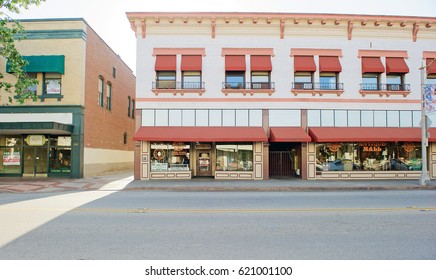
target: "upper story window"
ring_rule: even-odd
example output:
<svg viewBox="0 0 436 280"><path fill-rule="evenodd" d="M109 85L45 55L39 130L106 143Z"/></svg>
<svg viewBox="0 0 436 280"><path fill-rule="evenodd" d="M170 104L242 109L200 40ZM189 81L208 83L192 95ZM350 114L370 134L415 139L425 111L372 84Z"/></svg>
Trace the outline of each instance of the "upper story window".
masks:
<svg viewBox="0 0 436 280"><path fill-rule="evenodd" d="M60 95L61 93L61 74L59 73L44 73L44 94L53 94Z"/></svg>
<svg viewBox="0 0 436 280"><path fill-rule="evenodd" d="M117 71L115 70L117 70L116 67L113 67L112 72L112 77L115 78L116 78Z"/></svg>
<svg viewBox="0 0 436 280"><path fill-rule="evenodd" d="M37 94L37 90L38 84L36 84L28 86L27 90L34 93L35 94ZM28 77L36 80L37 78L37 73L26 73Z"/></svg>
<svg viewBox="0 0 436 280"><path fill-rule="evenodd" d="M387 73L386 80L386 89L392 91L405 91L410 89L405 85L405 74L409 73L409 68L402 57L386 57L386 75Z"/></svg>
<svg viewBox="0 0 436 280"><path fill-rule="evenodd" d="M362 57L361 63L362 69L362 79L361 90L380 90L380 79L381 73L385 72L385 69L379 57Z"/></svg>
<svg viewBox="0 0 436 280"><path fill-rule="evenodd" d="M294 88L297 89L313 89L313 72L295 72L294 77Z"/></svg>
<svg viewBox="0 0 436 280"><path fill-rule="evenodd" d="M201 87L201 72L199 71L183 71L182 74L182 80L183 88L186 89L200 89Z"/></svg>
<svg viewBox="0 0 436 280"><path fill-rule="evenodd" d="M380 73L364 73L362 76L362 84L361 86L362 90L378 90L379 88Z"/></svg>
<svg viewBox="0 0 436 280"><path fill-rule="evenodd" d="M271 88L270 73L269 71L252 71L251 74L251 88L254 89L266 89Z"/></svg>
<svg viewBox="0 0 436 280"><path fill-rule="evenodd" d="M269 89L273 88L271 84L271 73L272 69L271 56L269 55L251 55L250 58L251 80L251 89Z"/></svg>
<svg viewBox="0 0 436 280"><path fill-rule="evenodd" d="M104 81L102 76L99 76L98 85L98 105L101 107L105 106L104 105Z"/></svg>
<svg viewBox="0 0 436 280"><path fill-rule="evenodd" d="M129 114L127 114L129 118L131 115L131 98L132 97L128 96L128 111L127 109L128 113Z"/></svg>
<svg viewBox="0 0 436 280"><path fill-rule="evenodd" d="M428 75L426 80L426 84L429 84L436 85L436 74L432 74L434 75Z"/></svg>
<svg viewBox="0 0 436 280"><path fill-rule="evenodd" d="M245 55L225 55L225 88L244 89L245 87L245 74L246 68Z"/></svg>
<svg viewBox="0 0 436 280"><path fill-rule="evenodd" d="M320 73L320 78L319 76L320 82L320 89L323 90L334 90L338 89L338 73L322 72L324 73Z"/></svg>
<svg viewBox="0 0 436 280"><path fill-rule="evenodd" d="M201 73L202 69L202 55L182 55L181 60L182 82L182 89L199 89L203 88L202 81Z"/></svg>
<svg viewBox="0 0 436 280"><path fill-rule="evenodd" d="M106 108L109 110L113 109L112 108L112 84L109 82L108 81L106 88Z"/></svg>
<svg viewBox="0 0 436 280"><path fill-rule="evenodd" d="M426 84L436 84L436 58L427 58L425 62L425 64L427 67L426 71L427 75L426 80Z"/></svg>
<svg viewBox="0 0 436 280"><path fill-rule="evenodd" d="M135 117L135 112L136 108L135 99L132 99L132 106L131 110L132 108L131 114L131 118L134 119Z"/></svg>
<svg viewBox="0 0 436 280"><path fill-rule="evenodd" d="M161 89L175 89L176 87L176 72L174 71L157 71L156 74L156 88Z"/></svg>
<svg viewBox="0 0 436 280"><path fill-rule="evenodd" d="M316 70L316 67L313 56L294 56L294 89L313 89L313 74Z"/></svg>

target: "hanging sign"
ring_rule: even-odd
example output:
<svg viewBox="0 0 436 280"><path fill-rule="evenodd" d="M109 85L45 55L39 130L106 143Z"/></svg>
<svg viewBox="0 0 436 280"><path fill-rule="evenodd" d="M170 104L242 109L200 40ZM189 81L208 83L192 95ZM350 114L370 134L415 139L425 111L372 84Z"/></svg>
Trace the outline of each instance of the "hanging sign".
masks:
<svg viewBox="0 0 436 280"><path fill-rule="evenodd" d="M42 146L47 142L47 138L45 136L41 135L29 135L25 138L25 142L30 146Z"/></svg>
<svg viewBox="0 0 436 280"><path fill-rule="evenodd" d="M427 85L426 84L424 93L425 105L426 114L430 114L436 112L436 107L434 103L433 103L435 92L436 85Z"/></svg>

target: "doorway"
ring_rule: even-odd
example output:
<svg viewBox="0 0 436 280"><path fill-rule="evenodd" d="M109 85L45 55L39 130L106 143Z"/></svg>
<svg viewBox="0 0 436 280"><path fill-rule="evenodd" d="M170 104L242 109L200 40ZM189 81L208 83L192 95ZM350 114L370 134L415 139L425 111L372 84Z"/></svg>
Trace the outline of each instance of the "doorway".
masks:
<svg viewBox="0 0 436 280"><path fill-rule="evenodd" d="M208 177L212 176L211 159L211 151L209 150L199 150L201 151L197 151L197 170L196 175L199 176L204 177Z"/></svg>
<svg viewBox="0 0 436 280"><path fill-rule="evenodd" d="M48 152L47 148L24 147L23 154L24 154L23 171L23 176L31 176L35 177L40 176L47 176L48 170Z"/></svg>

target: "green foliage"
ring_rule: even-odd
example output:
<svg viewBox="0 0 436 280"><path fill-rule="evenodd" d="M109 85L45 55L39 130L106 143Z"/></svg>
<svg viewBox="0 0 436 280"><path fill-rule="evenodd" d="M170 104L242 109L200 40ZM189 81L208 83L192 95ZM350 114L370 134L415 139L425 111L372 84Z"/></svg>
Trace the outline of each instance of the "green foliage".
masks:
<svg viewBox="0 0 436 280"><path fill-rule="evenodd" d="M38 5L46 0L0 0L0 7L2 10L0 13L0 56L4 57L8 62L10 73L16 77L15 83L11 83L4 80L4 75L1 71L6 69L0 69L0 89L10 93L14 93L17 97L18 102L22 104L27 98L36 101L37 98L34 92L28 90L29 87L38 83L38 80L28 77L25 71L26 62L16 48L14 39L19 35L23 38L24 32L24 28L19 22L14 20L3 11L6 10L12 13L18 14L23 9L27 9L31 5ZM9 102L12 103L12 98L9 98Z"/></svg>

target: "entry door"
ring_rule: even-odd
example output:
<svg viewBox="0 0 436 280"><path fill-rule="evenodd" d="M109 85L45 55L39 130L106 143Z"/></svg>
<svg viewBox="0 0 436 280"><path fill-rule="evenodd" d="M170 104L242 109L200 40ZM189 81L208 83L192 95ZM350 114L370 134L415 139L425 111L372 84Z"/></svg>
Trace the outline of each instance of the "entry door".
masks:
<svg viewBox="0 0 436 280"><path fill-rule="evenodd" d="M209 150L206 150L202 151L198 151L197 154L197 176L212 176L211 163L211 151Z"/></svg>
<svg viewBox="0 0 436 280"><path fill-rule="evenodd" d="M35 176L38 174L47 174L48 170L48 162L47 149L45 148L41 148L25 147L24 150L24 168L23 173L26 175L31 175Z"/></svg>

